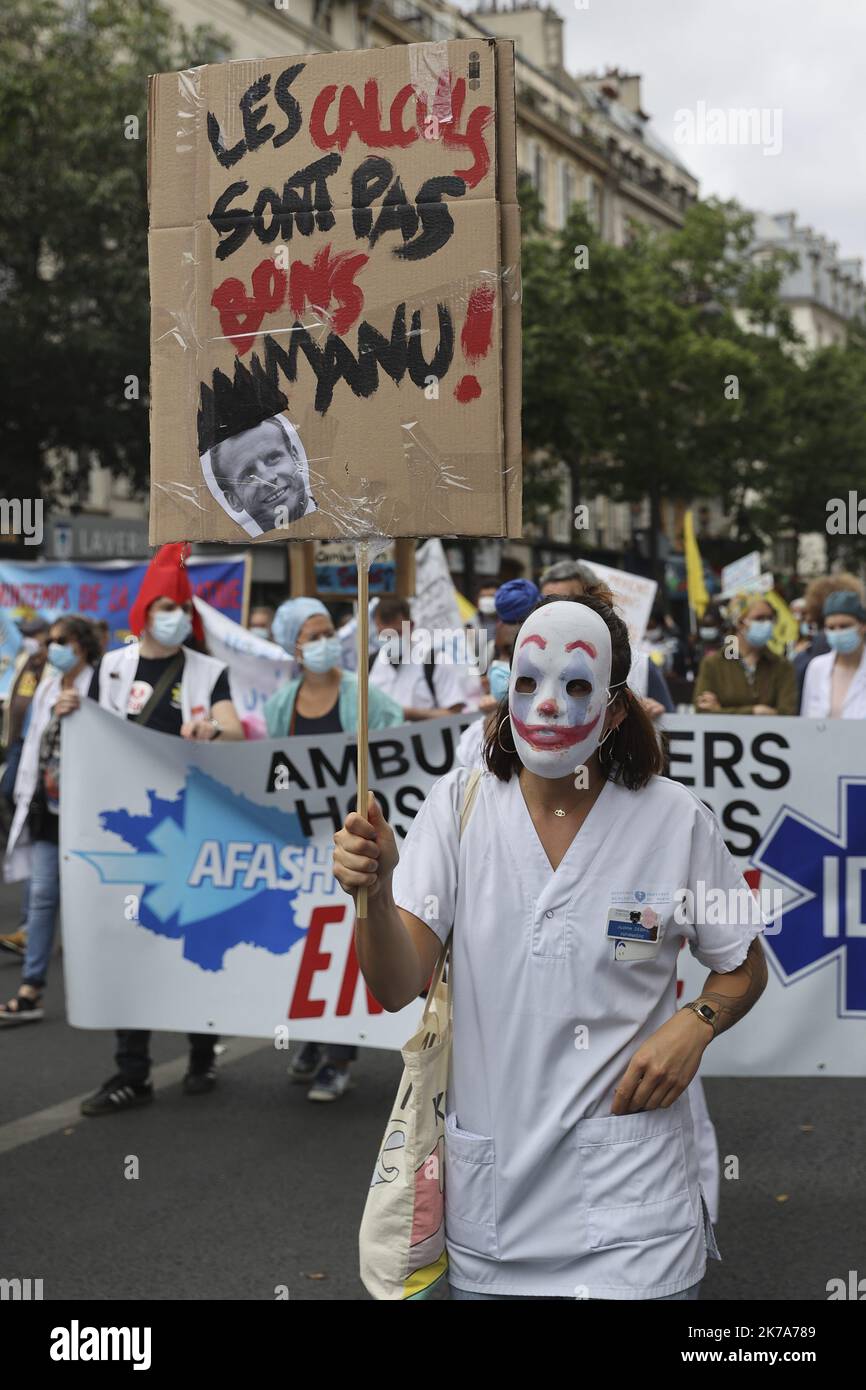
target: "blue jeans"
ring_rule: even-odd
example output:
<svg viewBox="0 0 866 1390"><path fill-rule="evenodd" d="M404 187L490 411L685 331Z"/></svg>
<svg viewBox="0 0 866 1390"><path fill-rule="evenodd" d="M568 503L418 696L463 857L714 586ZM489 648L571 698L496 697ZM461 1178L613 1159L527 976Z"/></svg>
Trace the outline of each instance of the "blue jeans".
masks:
<svg viewBox="0 0 866 1390"><path fill-rule="evenodd" d="M31 872L28 899L26 953L22 976L22 983L36 987L44 986L55 937L60 896L59 867L59 845L50 841L37 839L32 846Z"/></svg>
<svg viewBox="0 0 866 1390"><path fill-rule="evenodd" d="M449 1283L451 1300L516 1300L533 1299L535 1296L519 1295L502 1295L478 1293L460 1289ZM695 1300L699 1299L700 1282L683 1291L647 1301L664 1301ZM534 1301L582 1301L561 1298L557 1296L549 1298L543 1297ZM612 1301L588 1299L587 1301Z"/></svg>

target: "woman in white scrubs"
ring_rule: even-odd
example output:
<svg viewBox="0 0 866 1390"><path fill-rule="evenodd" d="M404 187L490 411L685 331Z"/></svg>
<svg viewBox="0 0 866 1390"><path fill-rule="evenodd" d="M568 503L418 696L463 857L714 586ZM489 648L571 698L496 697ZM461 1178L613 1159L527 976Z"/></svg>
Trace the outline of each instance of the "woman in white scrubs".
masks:
<svg viewBox="0 0 866 1390"><path fill-rule="evenodd" d="M445 1225L452 1296L459 1299L500 1298L682 1299L696 1297L708 1253L718 1256L701 1188L686 1090L710 1041L748 1012L765 987L766 967L756 927L738 920L746 884L726 849L714 817L691 791L659 775L661 756L651 722L625 684L632 660L625 625L605 602L588 597L542 602L519 629L502 719L485 746L486 766L462 837L458 828L469 772L459 767L435 783L399 852L373 797L365 818L353 813L335 837L335 873L346 891L368 886L368 917L355 930L359 961L369 987L387 1010L399 1010L421 991L450 935L453 963L453 1041L446 1113ZM676 960L682 936L710 972L700 998L676 1010ZM698 919L691 906L721 887L733 905L723 926Z"/></svg>
<svg viewBox="0 0 866 1390"><path fill-rule="evenodd" d="M824 634L831 649L828 653L813 658L806 669L800 713L808 718L866 718L866 612L858 594L847 590L837 590L828 595L823 606Z"/></svg>

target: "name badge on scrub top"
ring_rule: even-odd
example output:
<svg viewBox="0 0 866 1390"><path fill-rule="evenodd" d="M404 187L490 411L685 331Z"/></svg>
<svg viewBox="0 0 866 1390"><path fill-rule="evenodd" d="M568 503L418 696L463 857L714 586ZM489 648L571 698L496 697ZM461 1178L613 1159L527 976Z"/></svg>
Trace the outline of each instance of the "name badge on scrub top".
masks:
<svg viewBox="0 0 866 1390"><path fill-rule="evenodd" d="M614 960L642 960L653 959L658 955L664 933L664 921L651 905L642 908L610 907L607 917L606 936L612 943L612 955Z"/></svg>

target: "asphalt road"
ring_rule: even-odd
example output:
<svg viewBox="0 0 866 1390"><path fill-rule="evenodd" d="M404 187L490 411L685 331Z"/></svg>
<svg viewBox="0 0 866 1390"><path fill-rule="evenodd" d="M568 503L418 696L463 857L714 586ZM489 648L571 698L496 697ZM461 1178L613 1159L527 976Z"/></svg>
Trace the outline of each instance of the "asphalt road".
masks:
<svg viewBox="0 0 866 1390"><path fill-rule="evenodd" d="M178 1084L185 1067L185 1038L154 1034L157 1100L147 1108L93 1120L79 1116L76 1102L113 1073L113 1034L69 1028L64 1019L61 958L54 958L44 1022L0 1032L0 1277L42 1278L44 1299L273 1300L280 1285L292 1300L366 1300L357 1272L357 1231L377 1148L400 1074L397 1054L366 1049L353 1069L354 1088L335 1105L315 1105L286 1077L288 1054L267 1041L227 1038L215 1093L186 1098ZM723 1182L718 1238L724 1262L709 1264L703 1300L827 1300L826 1281L866 1268L866 1082L846 1079L709 1079L704 1084L723 1154L739 1159L739 1178ZM0 958L0 995L8 999L18 986L18 962L4 953ZM17 889L0 888L2 931L14 928ZM132 1156L138 1159L138 1178L126 1178Z"/></svg>

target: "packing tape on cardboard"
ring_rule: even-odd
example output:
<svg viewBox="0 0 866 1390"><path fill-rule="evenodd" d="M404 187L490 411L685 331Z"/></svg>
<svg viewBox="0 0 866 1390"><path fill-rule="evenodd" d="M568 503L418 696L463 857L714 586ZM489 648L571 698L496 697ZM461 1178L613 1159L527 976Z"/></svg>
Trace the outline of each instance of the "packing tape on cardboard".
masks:
<svg viewBox="0 0 866 1390"><path fill-rule="evenodd" d="M416 100L427 108L423 135L428 139L438 139L440 125L453 121L451 82L447 41L407 44L410 81L416 96Z"/></svg>

